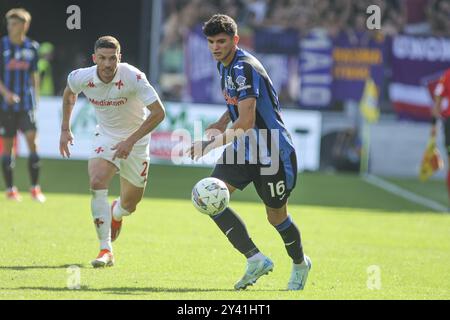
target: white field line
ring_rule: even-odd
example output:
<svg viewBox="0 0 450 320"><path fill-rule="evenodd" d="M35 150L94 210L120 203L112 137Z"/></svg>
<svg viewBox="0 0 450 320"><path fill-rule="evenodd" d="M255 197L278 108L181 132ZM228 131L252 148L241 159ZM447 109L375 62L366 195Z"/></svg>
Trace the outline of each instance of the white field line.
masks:
<svg viewBox="0 0 450 320"><path fill-rule="evenodd" d="M380 188L393 194L415 203L422 205L436 211L441 212L448 212L448 208L441 204L428 198L421 196L400 187L374 175L366 174L361 178L365 181L370 184Z"/></svg>

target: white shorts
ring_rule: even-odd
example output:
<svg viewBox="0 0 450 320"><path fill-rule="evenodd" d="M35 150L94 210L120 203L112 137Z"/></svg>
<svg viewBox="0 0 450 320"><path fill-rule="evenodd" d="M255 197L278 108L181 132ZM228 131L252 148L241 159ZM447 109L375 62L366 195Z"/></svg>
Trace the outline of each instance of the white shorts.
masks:
<svg viewBox="0 0 450 320"><path fill-rule="evenodd" d="M117 158L113 161L112 159L116 150L110 150L113 146L120 142L107 136L96 133L93 140L92 147L89 159L101 158L113 163L117 168L120 175L132 184L140 188L144 188L146 185L148 173L148 168L150 160L149 153L147 145L141 146L134 146L127 159L121 159Z"/></svg>

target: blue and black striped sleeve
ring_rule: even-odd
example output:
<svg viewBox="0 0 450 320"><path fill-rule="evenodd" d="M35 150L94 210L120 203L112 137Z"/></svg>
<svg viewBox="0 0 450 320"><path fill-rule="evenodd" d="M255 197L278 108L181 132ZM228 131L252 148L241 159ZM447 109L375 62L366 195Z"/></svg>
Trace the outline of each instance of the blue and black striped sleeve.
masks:
<svg viewBox="0 0 450 320"><path fill-rule="evenodd" d="M38 52L39 48L39 44L36 41L32 41L31 50L33 50L34 56L33 54L33 58L31 61L30 68L30 72L34 72L38 71L38 64L39 56Z"/></svg>
<svg viewBox="0 0 450 320"><path fill-rule="evenodd" d="M246 62L238 63L234 68L234 82L236 85L236 89L239 101L243 100L247 98L252 97L258 98L260 93L260 74L255 70L253 66Z"/></svg>

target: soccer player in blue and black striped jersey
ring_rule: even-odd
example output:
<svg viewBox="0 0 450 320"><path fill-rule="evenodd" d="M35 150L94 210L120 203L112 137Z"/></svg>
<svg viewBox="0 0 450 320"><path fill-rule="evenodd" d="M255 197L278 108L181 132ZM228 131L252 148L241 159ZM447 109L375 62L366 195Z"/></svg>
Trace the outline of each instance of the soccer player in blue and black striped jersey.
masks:
<svg viewBox="0 0 450 320"><path fill-rule="evenodd" d="M40 161L37 153L36 142L35 105L38 96L39 80L37 69L38 53L38 43L26 37L31 21L31 15L24 9L15 8L8 11L6 16L8 35L0 38L0 134L3 140L4 148L2 156L2 169L7 191L7 198L13 200L20 201L21 197L13 183L13 172L14 162L12 152L14 139L18 130L24 134L30 151L28 166L31 180L31 195L34 200L41 202L45 202L45 197L42 193L38 184Z"/></svg>
<svg viewBox="0 0 450 320"><path fill-rule="evenodd" d="M252 55L238 47L239 38L235 21L229 16L217 14L203 25L203 32L207 39L209 49L216 61L221 81L222 90L227 106L227 110L218 121L207 128L206 133L212 140L194 142L190 151L190 156L195 159L199 158L214 149L230 143L211 175L225 182L231 194L236 189L243 189L252 182L259 196L265 205L268 220L280 234L284 242L288 254L293 262L292 272L287 286L288 290L300 290L304 288L311 265L311 260L303 253L300 232L288 214L287 200L296 183L297 173L297 162L293 143L281 117L280 106L276 92L268 75L261 63ZM261 253L250 237L243 222L230 207L212 218L236 249L247 258L247 266L245 274L235 285L235 289L239 290L255 283L258 278L272 270L274 265L270 259ZM230 120L234 124L227 130Z"/></svg>

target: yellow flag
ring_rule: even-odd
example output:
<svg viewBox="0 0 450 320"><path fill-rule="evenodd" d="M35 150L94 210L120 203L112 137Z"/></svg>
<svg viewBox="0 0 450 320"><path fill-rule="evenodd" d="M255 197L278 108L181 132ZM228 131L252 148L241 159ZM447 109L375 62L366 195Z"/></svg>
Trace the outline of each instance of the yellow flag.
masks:
<svg viewBox="0 0 450 320"><path fill-rule="evenodd" d="M372 123L377 122L379 118L379 113L378 103L379 95L377 87L375 83L372 78L368 78L366 81L362 97L360 103L360 111L367 122Z"/></svg>
<svg viewBox="0 0 450 320"><path fill-rule="evenodd" d="M436 145L436 136L431 136L428 142L421 164L419 177L421 181L425 181L433 175L437 171L443 168L444 164L438 149Z"/></svg>

